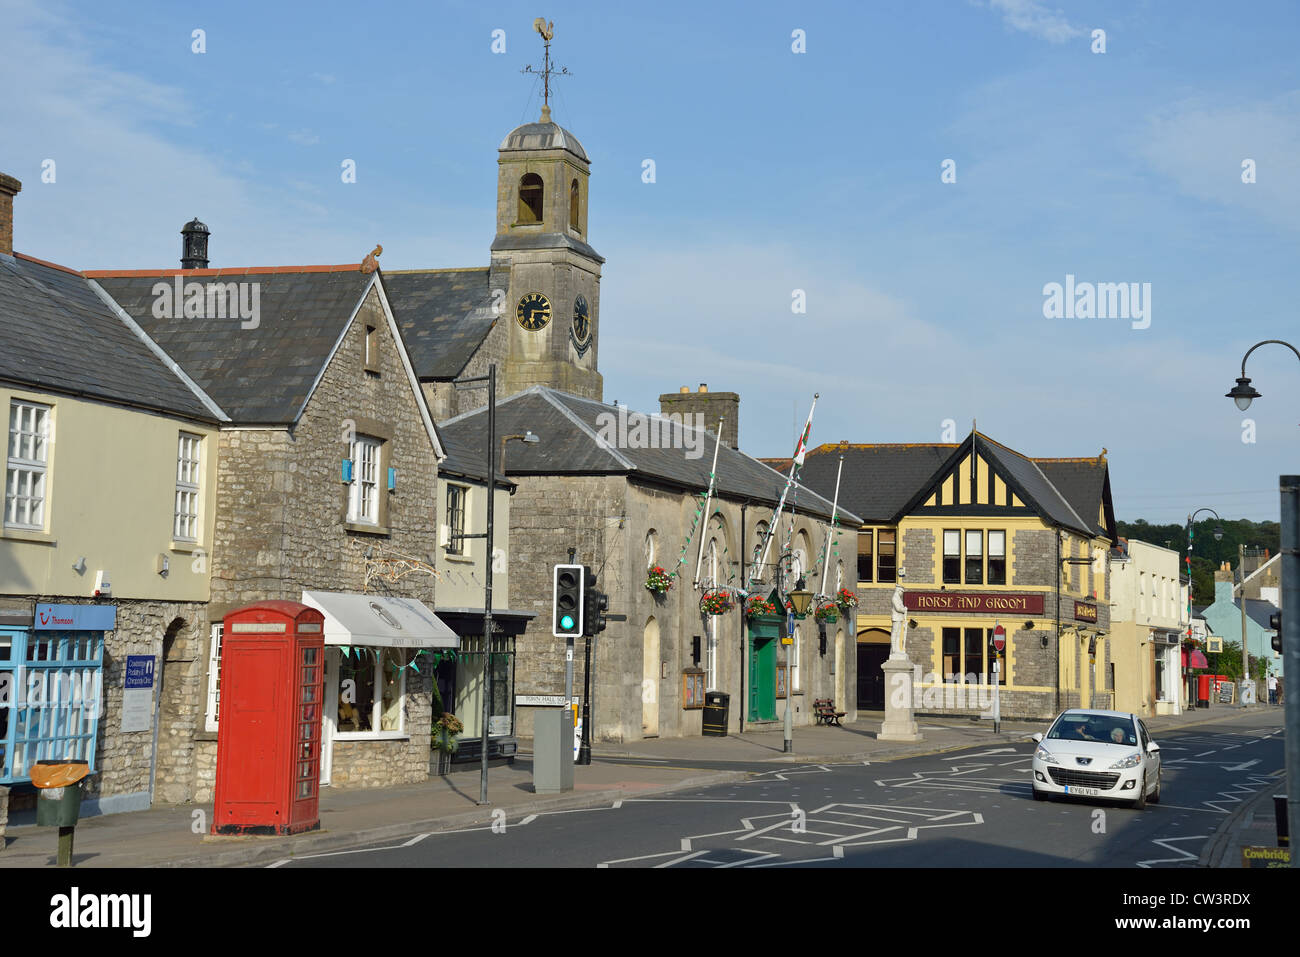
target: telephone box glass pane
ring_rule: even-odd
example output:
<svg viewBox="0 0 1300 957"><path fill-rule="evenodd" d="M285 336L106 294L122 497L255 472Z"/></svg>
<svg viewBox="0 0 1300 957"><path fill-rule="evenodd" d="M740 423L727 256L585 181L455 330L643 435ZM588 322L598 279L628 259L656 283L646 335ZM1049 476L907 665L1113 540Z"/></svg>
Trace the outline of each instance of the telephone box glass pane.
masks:
<svg viewBox="0 0 1300 957"><path fill-rule="evenodd" d="M302 720L305 722L312 722L317 720L317 706L314 704L308 704L303 706L303 713Z"/></svg>
<svg viewBox="0 0 1300 957"><path fill-rule="evenodd" d="M317 655L318 649L314 647L303 649L303 665L309 665L317 663Z"/></svg>

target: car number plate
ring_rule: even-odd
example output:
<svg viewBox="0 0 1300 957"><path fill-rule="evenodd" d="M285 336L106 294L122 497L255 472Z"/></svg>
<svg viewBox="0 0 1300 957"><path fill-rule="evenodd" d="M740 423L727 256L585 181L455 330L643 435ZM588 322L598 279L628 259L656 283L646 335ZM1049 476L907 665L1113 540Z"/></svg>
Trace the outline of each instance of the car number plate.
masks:
<svg viewBox="0 0 1300 957"><path fill-rule="evenodd" d="M1076 786L1065 786L1065 792L1071 794L1075 794L1095 796L1100 794L1100 789L1096 788Z"/></svg>

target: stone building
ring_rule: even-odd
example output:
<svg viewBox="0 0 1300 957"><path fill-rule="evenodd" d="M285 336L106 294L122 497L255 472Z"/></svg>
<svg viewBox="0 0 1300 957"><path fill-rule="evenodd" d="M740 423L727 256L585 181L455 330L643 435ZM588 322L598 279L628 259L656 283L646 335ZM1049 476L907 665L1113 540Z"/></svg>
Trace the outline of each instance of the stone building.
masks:
<svg viewBox="0 0 1300 957"><path fill-rule="evenodd" d="M186 762L174 736L198 698L197 682L184 663L200 656L211 569L193 557L214 535L219 408L73 270L12 253L12 203L19 181L0 175L0 403L7 428L3 447L5 492L0 520L0 793L10 787L14 811L32 807L30 767L37 760L84 759L90 768L82 814L142 809L170 786L169 770Z"/></svg>
<svg viewBox="0 0 1300 957"><path fill-rule="evenodd" d="M86 273L120 309L125 321L134 322L212 398L226 418L216 442L216 520L205 558L211 567L211 600L183 668L187 679L204 690L191 700L204 703L171 731L182 754L160 772L170 778L164 801L209 800L214 779L223 615L239 606L266 599L300 600L325 612L327 646L321 782L338 786L380 786L423 781L429 766L432 652L457 645L456 636L434 617L437 465L443 451L378 273L353 265ZM213 291L238 298L240 308L212 308Z"/></svg>
<svg viewBox="0 0 1300 957"><path fill-rule="evenodd" d="M779 725L785 702L777 699L778 683L788 676L797 725L811 724L813 700L833 697L852 718L856 660L851 651L852 621L841 618L828 626L824 648L812 619L799 622L792 646L752 633L739 607L723 615L703 616L699 603L703 590L722 589L769 593L780 563L787 591L801 574L812 592L822 587L824 560L830 562L824 591L856 586L851 553L842 561L837 528L831 528L832 502L796 485L764 563L757 566L752 552L785 486L785 477L724 444L718 449L717 488L703 515L715 439L703 430L546 388L533 387L499 402L496 427L504 434L532 430L541 441L511 449L507 474L518 487L511 508L511 606L538 613L519 640L514 687L520 695L552 695L565 693L565 641L551 636L552 569L575 549L577 562L590 566L610 601L609 613L626 615L595 639L592 702L594 740L618 741L701 734L700 690L730 693L729 730ZM446 441L477 458L483 454L485 410L475 410L439 424ZM666 595L647 590L647 570L656 564L678 575ZM573 694L581 694L583 647L578 641ZM530 736L533 718L526 707L518 715L519 734ZM841 522L856 527L857 516L840 510Z"/></svg>
<svg viewBox="0 0 1300 957"><path fill-rule="evenodd" d="M993 671L992 637L997 624L1005 628L1006 646L998 681L1004 716L1049 717L1066 706L1111 707L1114 693L1110 632L1109 550L1116 537L1106 458L1031 459L975 431L961 444L875 445L830 444L810 451L801 473L803 482L824 495L832 493L840 456L844 463L840 503L863 518L857 546L857 706L865 711L884 708L884 684L880 666L889 653L892 594L901 583L907 610L906 649L915 666L918 710L975 714L987 711Z"/></svg>

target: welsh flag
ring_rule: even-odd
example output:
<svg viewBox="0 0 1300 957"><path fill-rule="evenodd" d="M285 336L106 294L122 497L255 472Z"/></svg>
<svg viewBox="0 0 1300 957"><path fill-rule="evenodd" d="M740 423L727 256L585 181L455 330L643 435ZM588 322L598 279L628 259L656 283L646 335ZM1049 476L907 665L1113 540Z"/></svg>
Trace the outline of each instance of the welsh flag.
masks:
<svg viewBox="0 0 1300 957"><path fill-rule="evenodd" d="M794 464L800 467L804 464L805 456L810 436L812 420L818 395L815 394L813 403L810 409L809 415L804 428L799 438L793 459Z"/></svg>

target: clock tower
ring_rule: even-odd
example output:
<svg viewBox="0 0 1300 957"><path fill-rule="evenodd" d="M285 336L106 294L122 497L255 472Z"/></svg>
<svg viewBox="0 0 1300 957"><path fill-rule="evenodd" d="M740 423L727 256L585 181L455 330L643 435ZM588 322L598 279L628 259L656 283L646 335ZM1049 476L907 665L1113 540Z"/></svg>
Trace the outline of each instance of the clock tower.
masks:
<svg viewBox="0 0 1300 957"><path fill-rule="evenodd" d="M499 147L496 234L491 250L490 283L494 306L507 326L507 350L501 394L506 396L538 384L601 401L604 381L597 370L599 319L599 280L603 259L588 242L588 187L590 162L578 138L551 120L549 105L544 105L539 122L522 125L508 134Z"/></svg>

